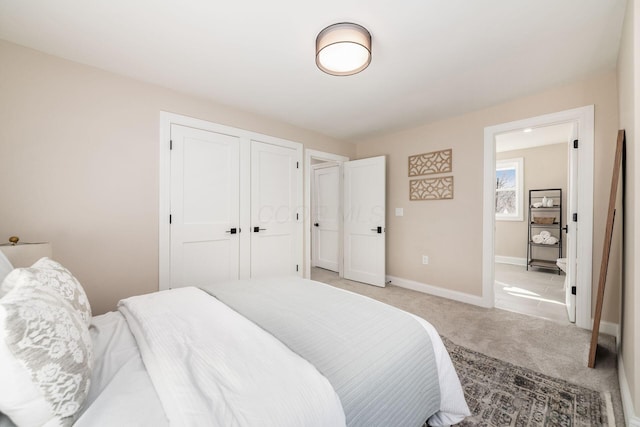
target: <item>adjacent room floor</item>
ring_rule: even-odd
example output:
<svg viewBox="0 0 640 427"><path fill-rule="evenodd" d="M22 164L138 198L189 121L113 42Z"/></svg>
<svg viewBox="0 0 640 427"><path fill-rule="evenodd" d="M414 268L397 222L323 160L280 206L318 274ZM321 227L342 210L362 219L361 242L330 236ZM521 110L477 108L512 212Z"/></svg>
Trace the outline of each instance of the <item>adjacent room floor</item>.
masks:
<svg viewBox="0 0 640 427"><path fill-rule="evenodd" d="M495 263L495 307L501 309L552 320L564 324L569 324L565 302L564 280L566 276L549 270L535 269L531 268L527 271L525 266Z"/></svg>
<svg viewBox="0 0 640 427"><path fill-rule="evenodd" d="M596 390L611 393L616 425L625 426L617 374L617 362L615 338L604 334L600 336L595 370L588 368L587 363L591 333L574 325L497 309L487 309L398 287L392 284L382 288L342 279L336 273L318 268L311 268L312 279L376 299L423 317L435 326L440 334L460 345L498 359Z"/></svg>

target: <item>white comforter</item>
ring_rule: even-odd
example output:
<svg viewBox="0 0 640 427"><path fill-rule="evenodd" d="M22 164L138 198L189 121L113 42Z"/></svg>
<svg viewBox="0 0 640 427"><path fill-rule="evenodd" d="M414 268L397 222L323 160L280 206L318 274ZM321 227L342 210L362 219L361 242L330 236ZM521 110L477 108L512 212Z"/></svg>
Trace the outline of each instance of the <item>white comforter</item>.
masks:
<svg viewBox="0 0 640 427"><path fill-rule="evenodd" d="M281 427L318 426L336 427L345 425L345 417L338 397L327 380L310 364L263 330L216 299L195 288L184 288L122 300L119 307L136 339L146 368L171 425L206 426L244 426L253 425Z"/></svg>
<svg viewBox="0 0 640 427"><path fill-rule="evenodd" d="M310 365L271 336L217 300L194 289L183 289L137 297L127 300L142 307L141 313L134 315L127 301L120 311L129 313L126 320L120 312L113 312L93 318L91 331L96 357L91 389L83 412L75 427L120 426L212 425L211 419L216 419L219 426L235 425L224 417L233 417L246 425L324 425L337 426L344 425L344 415L336 394L326 380ZM440 410L429 419L430 425L446 425L459 422L469 413L457 375L442 341L433 327L421 318L415 317L430 335L434 349L441 392ZM167 356L151 348L151 341L173 354ZM151 326L134 326L144 317ZM240 403L240 410L229 406L234 403ZM294 371L286 364L290 362L296 367ZM301 381L311 381L311 385L304 386ZM213 344L217 350L206 350Z"/></svg>

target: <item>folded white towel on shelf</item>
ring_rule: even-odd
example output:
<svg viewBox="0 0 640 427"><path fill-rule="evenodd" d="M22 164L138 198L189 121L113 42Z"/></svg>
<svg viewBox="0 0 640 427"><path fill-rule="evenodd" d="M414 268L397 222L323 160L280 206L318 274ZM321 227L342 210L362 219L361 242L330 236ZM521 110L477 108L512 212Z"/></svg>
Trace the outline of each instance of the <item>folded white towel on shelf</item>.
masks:
<svg viewBox="0 0 640 427"><path fill-rule="evenodd" d="M535 235L531 237L533 238L532 239L533 243L540 244L544 242L546 240L540 235Z"/></svg>
<svg viewBox="0 0 640 427"><path fill-rule="evenodd" d="M559 241L558 240L556 237L552 236L548 237L543 241L544 244L551 245L555 244Z"/></svg>
<svg viewBox="0 0 640 427"><path fill-rule="evenodd" d="M547 238L551 237L550 231L544 230L539 233L539 234L543 239L547 239Z"/></svg>

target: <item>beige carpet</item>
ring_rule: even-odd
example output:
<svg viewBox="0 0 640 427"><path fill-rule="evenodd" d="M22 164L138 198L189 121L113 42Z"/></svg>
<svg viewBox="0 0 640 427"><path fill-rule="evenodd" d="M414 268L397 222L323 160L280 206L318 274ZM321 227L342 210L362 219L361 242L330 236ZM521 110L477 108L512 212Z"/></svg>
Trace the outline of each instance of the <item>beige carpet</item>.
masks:
<svg viewBox="0 0 640 427"><path fill-rule="evenodd" d="M313 267L310 278L371 297L423 317L435 326L440 334L465 347L492 357L553 377L602 392L611 392L616 425L625 426L617 375L615 345L615 337L600 335L596 369L586 368L591 332L569 325L564 325L551 321L497 309L487 309L425 294L391 285L381 288L341 279L335 273Z"/></svg>

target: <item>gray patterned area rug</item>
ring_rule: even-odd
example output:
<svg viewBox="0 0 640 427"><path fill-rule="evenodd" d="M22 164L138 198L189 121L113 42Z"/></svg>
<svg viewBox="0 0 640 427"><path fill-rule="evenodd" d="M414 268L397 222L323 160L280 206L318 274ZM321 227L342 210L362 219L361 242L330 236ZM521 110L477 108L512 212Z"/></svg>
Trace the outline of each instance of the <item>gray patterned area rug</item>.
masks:
<svg viewBox="0 0 640 427"><path fill-rule="evenodd" d="M508 363L465 348L443 338L463 387L466 400L472 415L457 425L464 426L478 425L487 426L608 426L606 397L599 392ZM611 419L611 426L616 424Z"/></svg>

